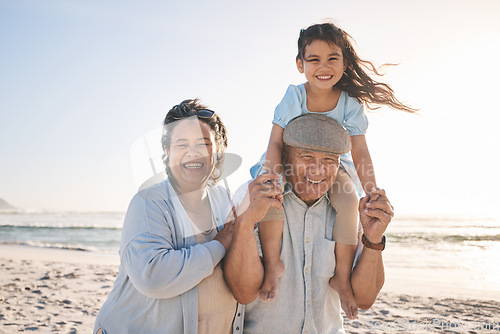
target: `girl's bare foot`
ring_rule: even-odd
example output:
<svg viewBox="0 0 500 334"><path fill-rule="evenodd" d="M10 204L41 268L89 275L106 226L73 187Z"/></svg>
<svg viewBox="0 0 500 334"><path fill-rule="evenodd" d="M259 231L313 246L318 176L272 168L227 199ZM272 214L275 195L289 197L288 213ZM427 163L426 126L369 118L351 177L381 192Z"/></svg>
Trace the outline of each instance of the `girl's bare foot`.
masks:
<svg viewBox="0 0 500 334"><path fill-rule="evenodd" d="M349 280L342 280L337 277L338 276L334 276L330 279L329 283L332 288L337 291L339 295L341 306L345 313L348 318L352 320L356 319L358 312L358 308L354 298L351 285Z"/></svg>
<svg viewBox="0 0 500 334"><path fill-rule="evenodd" d="M272 302L277 295L279 288L279 279L282 275L284 271L284 264L280 261L274 264L265 266L265 275L264 279L259 295L259 300L266 302Z"/></svg>

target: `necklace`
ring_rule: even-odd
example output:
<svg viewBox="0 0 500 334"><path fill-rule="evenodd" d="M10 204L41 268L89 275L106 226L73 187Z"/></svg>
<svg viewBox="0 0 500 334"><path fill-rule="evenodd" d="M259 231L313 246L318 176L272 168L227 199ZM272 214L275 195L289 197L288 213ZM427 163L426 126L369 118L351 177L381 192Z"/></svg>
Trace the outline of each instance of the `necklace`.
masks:
<svg viewBox="0 0 500 334"><path fill-rule="evenodd" d="M201 233L201 234L206 235L208 235L212 233L214 229L213 218L212 216L211 223L211 228L206 231L201 231L200 229Z"/></svg>
<svg viewBox="0 0 500 334"><path fill-rule="evenodd" d="M199 220L199 217L195 220L199 223L196 223L192 216L191 217L189 213L187 213L189 218L190 218L192 226L195 231L195 234L199 233L203 235L210 235L214 230L214 225L215 227L214 221L213 214L212 216L211 208L209 206L208 212L208 216L210 216L210 225L208 229L206 230L202 230L198 224L202 224L200 223L207 221L204 219ZM203 217L207 217L207 213L204 213ZM206 209L205 212L207 211Z"/></svg>
<svg viewBox="0 0 500 334"><path fill-rule="evenodd" d="M184 207L184 208L188 210L192 213L197 214L205 213L207 210L207 209L203 207L206 206L204 201L200 210L196 210L191 207L186 203L182 200L181 195L179 195L177 196L181 203Z"/></svg>
<svg viewBox="0 0 500 334"><path fill-rule="evenodd" d="M210 205L206 208L203 208L207 206L206 205L206 199L202 204L202 208L199 210L195 210L184 201L179 193L178 193L177 197L186 211L187 214L193 225L200 233L204 235L208 235L212 233L214 229L214 223ZM189 212L192 214L198 215L203 214L207 215L207 210L210 214L210 227L207 231L202 231L198 226L198 225L194 223L194 219L190 216Z"/></svg>

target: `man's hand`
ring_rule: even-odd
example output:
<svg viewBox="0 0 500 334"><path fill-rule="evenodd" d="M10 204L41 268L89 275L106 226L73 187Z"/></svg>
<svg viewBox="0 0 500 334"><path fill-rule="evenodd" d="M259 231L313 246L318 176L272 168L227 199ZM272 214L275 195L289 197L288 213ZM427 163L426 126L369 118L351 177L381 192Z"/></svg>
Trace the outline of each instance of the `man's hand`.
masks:
<svg viewBox="0 0 500 334"><path fill-rule="evenodd" d="M244 216L246 221L249 221L255 223L259 222L265 215L269 207L273 206L279 209L282 209L282 204L283 196L279 186L279 180L282 176L280 174L270 173L264 173L260 175L250 183L244 198L237 211L237 216L242 217Z"/></svg>
<svg viewBox="0 0 500 334"><path fill-rule="evenodd" d="M371 192L371 196L365 196L360 200L359 207L360 218L363 228L363 232L368 240L373 243L381 243L383 235L394 214L394 209L386 195L385 191L383 189L373 188ZM375 200L373 195L377 198ZM370 197L373 199L370 201Z"/></svg>

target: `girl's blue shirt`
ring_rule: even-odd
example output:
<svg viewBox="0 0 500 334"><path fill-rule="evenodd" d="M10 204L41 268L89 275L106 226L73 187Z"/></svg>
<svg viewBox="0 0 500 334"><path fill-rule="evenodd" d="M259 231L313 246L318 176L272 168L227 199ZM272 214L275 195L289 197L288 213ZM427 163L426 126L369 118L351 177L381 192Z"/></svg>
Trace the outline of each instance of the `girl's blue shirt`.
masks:
<svg viewBox="0 0 500 334"><path fill-rule="evenodd" d="M342 91L337 104L333 110L319 113L331 118L341 124L351 136L360 135L364 135L368 127L368 120L365 113L364 106L355 98L350 96L344 91ZM311 113L307 108L307 96L304 84L298 85L290 85L287 90L282 100L275 109L273 123L278 125L285 129L290 121L297 117ZM363 190L352 159L350 152L341 155L341 167L346 170L356 186L359 196L363 196ZM252 178L256 178L261 170L265 163L265 151L259 161L249 169Z"/></svg>
<svg viewBox="0 0 500 334"><path fill-rule="evenodd" d="M365 113L364 106L356 98L349 96L346 92L342 91L336 107L332 110L320 113L335 120L339 123L346 129L350 136L365 134L368 126L368 120ZM275 109L273 123L278 125L285 129L290 121L299 116L311 113L307 108L307 96L304 84L298 85L290 85L287 90L282 100Z"/></svg>

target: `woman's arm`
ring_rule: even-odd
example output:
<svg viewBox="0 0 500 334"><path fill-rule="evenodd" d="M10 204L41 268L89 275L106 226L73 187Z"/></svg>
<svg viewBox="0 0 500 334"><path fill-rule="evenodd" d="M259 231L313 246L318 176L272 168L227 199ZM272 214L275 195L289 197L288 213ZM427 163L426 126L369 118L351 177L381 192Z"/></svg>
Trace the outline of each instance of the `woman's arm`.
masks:
<svg viewBox="0 0 500 334"><path fill-rule="evenodd" d="M144 198L140 196L135 196L128 209L122 232L121 261L121 267L128 276L136 289L144 295L154 298L169 298L180 295L194 287L206 277L212 274L214 268L224 256L226 252L224 245L220 242L214 240L204 244L199 244L185 248L177 249L174 241L176 237L173 231L174 221L163 200L158 201Z"/></svg>
<svg viewBox="0 0 500 334"><path fill-rule="evenodd" d="M121 259L121 265L136 289L143 294L152 298L170 298L180 295L196 286L206 277L212 274L215 267L225 254L225 249L218 241L214 241L176 250L172 248L171 243L159 236L146 233L135 238L126 248Z"/></svg>
<svg viewBox="0 0 500 334"><path fill-rule="evenodd" d="M370 194L371 190L376 186L376 180L373 165L367 144L366 140L365 135L356 135L350 137L352 146L351 152L354 164L364 190L366 194Z"/></svg>
<svg viewBox="0 0 500 334"><path fill-rule="evenodd" d="M280 173L281 171L281 165L283 145L283 128L277 124L273 124L266 154L266 159L264 167L264 170L269 172Z"/></svg>

